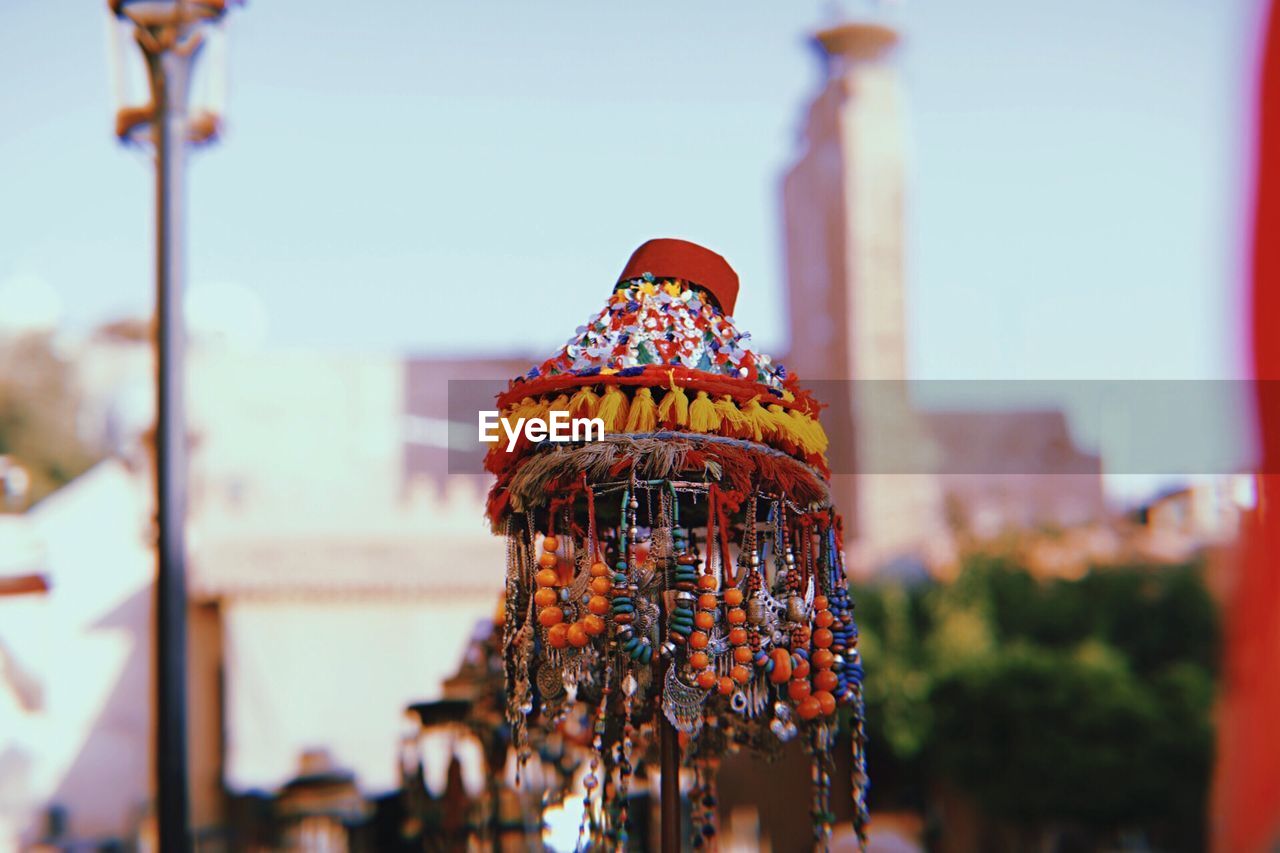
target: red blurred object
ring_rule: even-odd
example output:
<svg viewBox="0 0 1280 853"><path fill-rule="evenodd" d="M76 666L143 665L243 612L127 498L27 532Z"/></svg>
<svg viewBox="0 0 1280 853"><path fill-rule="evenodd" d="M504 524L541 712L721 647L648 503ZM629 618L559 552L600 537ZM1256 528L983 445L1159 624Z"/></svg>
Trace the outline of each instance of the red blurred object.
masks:
<svg viewBox="0 0 1280 853"><path fill-rule="evenodd" d="M1224 687L1218 722L1218 756L1213 809L1213 849L1223 852L1275 850L1280 843L1280 473L1259 476L1257 514L1247 529L1242 573L1226 604ZM1256 216L1253 240L1252 341L1262 455L1262 472L1276 471L1280 462L1280 397L1264 390L1267 382L1280 380L1280 217L1280 8L1272 3L1262 61L1259 97Z"/></svg>
<svg viewBox="0 0 1280 853"><path fill-rule="evenodd" d="M732 315L739 289L739 280L737 274L723 257L712 250L685 240L670 238L650 239L635 250L619 278L620 282L638 277L647 272L659 278L678 278L700 286L715 298L726 315Z"/></svg>
<svg viewBox="0 0 1280 853"><path fill-rule="evenodd" d="M0 597L47 593L50 589L47 578L42 575L32 574L12 577L0 577Z"/></svg>

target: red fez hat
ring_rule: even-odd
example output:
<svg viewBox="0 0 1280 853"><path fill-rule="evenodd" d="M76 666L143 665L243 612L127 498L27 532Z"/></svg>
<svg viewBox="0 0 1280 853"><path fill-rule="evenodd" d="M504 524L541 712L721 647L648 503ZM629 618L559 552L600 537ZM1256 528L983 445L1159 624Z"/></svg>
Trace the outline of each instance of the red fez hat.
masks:
<svg viewBox="0 0 1280 853"><path fill-rule="evenodd" d="M619 283L650 273L657 278L676 278L701 287L712 295L726 315L733 314L739 287L738 275L722 256L700 245L685 240L670 238L650 239L635 250L619 278Z"/></svg>

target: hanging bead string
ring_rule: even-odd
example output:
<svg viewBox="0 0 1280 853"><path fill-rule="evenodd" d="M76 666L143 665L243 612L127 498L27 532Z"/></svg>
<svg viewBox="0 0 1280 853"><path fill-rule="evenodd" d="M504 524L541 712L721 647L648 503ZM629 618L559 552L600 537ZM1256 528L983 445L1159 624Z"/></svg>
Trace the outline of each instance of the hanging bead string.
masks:
<svg viewBox="0 0 1280 853"><path fill-rule="evenodd" d="M594 564L598 559L598 532L596 519L595 496L595 491L586 481L586 475L584 471L583 478L584 489L586 493L588 524L587 534L589 542L589 559Z"/></svg>
<svg viewBox="0 0 1280 853"><path fill-rule="evenodd" d="M512 644L507 651L511 656L511 677L508 681L508 699L507 718L512 731L512 745L516 753L515 784L521 786L523 768L530 755L527 716L533 709L529 672L534 648L534 627L535 607L534 594L524 594L524 613L519 629L511 639ZM528 590L532 586L534 570L533 548L536 534L532 514L525 514L525 530L515 537L517 572L521 589Z"/></svg>
<svg viewBox="0 0 1280 853"><path fill-rule="evenodd" d="M717 679L708 648L712 629L714 628L719 600L714 591L717 585L714 570L713 543L717 490L713 486L708 490L707 523L705 534L705 554L703 558L703 571L696 579L697 599L697 611L694 617L695 628L688 637L688 645L691 650L690 665L697 672L696 683L700 688L709 689L716 685ZM695 569L698 559L696 553L686 557L686 564Z"/></svg>
<svg viewBox="0 0 1280 853"><path fill-rule="evenodd" d="M634 674L628 673L625 677L623 689L624 717L622 735L619 746L619 756L618 765L619 779L617 791L619 806L615 840L619 850L626 850L628 841L627 825L629 809L630 781L633 771L632 757L634 731L632 721L633 697L635 690Z"/></svg>
<svg viewBox="0 0 1280 853"><path fill-rule="evenodd" d="M513 733L513 740L519 738L523 715L519 713L516 689L516 680L518 676L518 637L527 627L518 620L518 604L521 591L521 554L514 517L508 517L506 525L507 551L507 567L506 594L504 598L504 617L502 647L504 663L504 691L506 699L505 718Z"/></svg>
<svg viewBox="0 0 1280 853"><path fill-rule="evenodd" d="M830 520L828 538L832 570L831 574L833 623L833 668L839 679L837 687L839 701L852 707L851 745L852 757L851 780L855 811L854 826L861 844L866 845L866 829L869 819L866 797L870 785L866 765L865 711L863 693L863 669L858 646L858 633L853 614L853 604L848 593L848 583L842 544L843 540L842 519L833 509L828 511Z"/></svg>
<svg viewBox="0 0 1280 853"><path fill-rule="evenodd" d="M757 539L756 527L753 521L751 525L752 546L750 550L750 563L746 586L748 621L748 642L752 651L754 664L767 675L771 674L775 666L769 653L764 650L762 632L767 621L766 604L762 593L766 585L765 569L769 544L767 536L761 540ZM772 520L773 515L776 511L776 503L771 503L766 523ZM756 511L758 500L757 495L752 496L752 513Z"/></svg>
<svg viewBox="0 0 1280 853"><path fill-rule="evenodd" d="M800 538L802 554L801 564L803 580L807 589L807 584L812 578L817 585L814 569L814 554L811 522L807 516L799 516L798 521L799 525L798 534Z"/></svg>
<svg viewBox="0 0 1280 853"><path fill-rule="evenodd" d="M603 739L606 729L607 710L611 687L612 667L606 667L601 700L593 723L592 752L587 773L583 781L585 792L583 800L583 813L580 823L575 852L582 849L583 835L589 823L593 825L597 823L592 814L592 793L600 784L599 772L604 748ZM602 814L604 807L603 798L604 791L602 787L599 808Z"/></svg>
<svg viewBox="0 0 1280 853"><path fill-rule="evenodd" d="M715 849L715 837L718 831L717 818L716 774L718 769L718 760L713 757L700 757L692 763L694 774L694 785L690 792L692 835L692 845L695 850Z"/></svg>
<svg viewBox="0 0 1280 853"><path fill-rule="evenodd" d="M855 828L865 832L865 736L862 726L861 664L839 547L839 519L832 511L796 506L783 495L761 495L757 489L725 491L712 482L686 488L676 482L633 479L601 486L581 480L584 503L569 499L536 518L548 528L542 537L528 513L529 535L523 536L517 520L508 526L508 580L515 578L515 593L505 607L503 636L512 673L536 634L547 648L538 684L562 667L567 688L575 678L597 721L606 722L588 775L595 783L586 794L578 847L613 850L628 843L630 804L644 723L635 721L635 699L703 725L682 731L682 748L713 732L711 744L755 742L762 734L786 742L801 729L814 760L815 843L825 846L830 803L830 749L815 751L820 730L831 746L836 706L851 705ZM727 702L692 691L675 711L663 704L663 686L632 667L651 665L655 644L676 668L671 677L725 694ZM697 785L692 802L700 850L714 845L714 809L697 802L714 794L711 770L692 746ZM528 752L527 714L517 689L507 707L514 739ZM696 506L705 494L705 531L681 527L681 504ZM619 499L616 528L601 531L595 498ZM601 634L606 645L581 658L573 652ZM662 636L653 621L655 603L666 616ZM550 626L542 623L544 609L559 610L560 619ZM648 562L641 566L644 529L650 542ZM543 585L548 568L554 569L555 584ZM591 576L573 580L574 568ZM770 501L761 519L760 498ZM518 632L527 625L528 645Z"/></svg>
<svg viewBox="0 0 1280 853"><path fill-rule="evenodd" d="M703 784L703 769L701 760L695 760L692 765L694 779L689 794L690 803L692 807L691 811L692 845L695 849L701 849L705 843L701 830L704 817L703 812L698 806Z"/></svg>
<svg viewBox="0 0 1280 853"><path fill-rule="evenodd" d="M717 492L713 492L716 499L714 508L708 512L717 519L718 534L719 566L724 578L721 588L721 598L725 608L724 616L728 629L731 652L729 676L720 680L719 687L721 694L730 695L737 688L743 687L751 680L753 673L751 666L753 657L748 641L746 626L747 612L742 606L744 598L742 591L736 584L736 579L730 580L732 559L728 546L728 538L721 496Z"/></svg>
<svg viewBox="0 0 1280 853"><path fill-rule="evenodd" d="M830 751L832 730L828 724L824 723L812 729L810 744L810 752L812 756L812 769L811 780L813 796L812 800L811 817L815 849L829 851L834 816L830 808L831 771L835 768Z"/></svg>
<svg viewBox="0 0 1280 853"><path fill-rule="evenodd" d="M731 526L729 522L723 497L718 492L715 509L720 557L720 567L725 587L732 586L737 586L739 579L732 560L729 544Z"/></svg>
<svg viewBox="0 0 1280 853"><path fill-rule="evenodd" d="M760 641L753 627L756 623L752 617L752 607L759 609L760 602L746 600L746 595L741 588L743 577L750 578L754 576L758 560L755 545L755 523L757 508L757 497L753 491L748 501L737 563L739 568L731 581L727 578L722 597L727 608L726 619L729 625L728 638L734 663L745 670L748 681L756 675L755 669L765 670L768 666L768 656L760 648ZM726 564L730 557L726 554Z"/></svg>
<svg viewBox="0 0 1280 853"><path fill-rule="evenodd" d="M697 575L696 558L690 554L688 533L679 526L678 499L673 489L668 498L664 491L664 499L670 501L674 559L672 564L670 588L675 589L675 604L668 619L668 639L673 653L680 648L686 646L695 626L700 618L695 612Z"/></svg>

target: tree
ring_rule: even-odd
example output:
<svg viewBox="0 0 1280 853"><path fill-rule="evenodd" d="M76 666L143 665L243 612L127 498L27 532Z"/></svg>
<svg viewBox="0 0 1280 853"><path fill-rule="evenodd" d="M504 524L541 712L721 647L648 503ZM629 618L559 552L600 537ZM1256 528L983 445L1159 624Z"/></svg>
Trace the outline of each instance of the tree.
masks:
<svg viewBox="0 0 1280 853"><path fill-rule="evenodd" d="M58 356L47 334L27 334L0 343L0 454L25 469L30 478L29 501L38 500L84 471L95 461L95 455L76 432L78 401L72 375L67 363Z"/></svg>
<svg viewBox="0 0 1280 853"><path fill-rule="evenodd" d="M1007 558L977 554L968 559L954 583L912 587L874 586L857 591L867 682L868 723L872 779L888 778L888 790L872 787L873 806L914 806L939 783L964 792L988 819L1035 833L1070 825L1099 842L1136 832L1168 849L1201 846L1212 753L1210 715L1217 656L1217 615L1195 565L1097 568L1079 580L1037 580Z"/></svg>

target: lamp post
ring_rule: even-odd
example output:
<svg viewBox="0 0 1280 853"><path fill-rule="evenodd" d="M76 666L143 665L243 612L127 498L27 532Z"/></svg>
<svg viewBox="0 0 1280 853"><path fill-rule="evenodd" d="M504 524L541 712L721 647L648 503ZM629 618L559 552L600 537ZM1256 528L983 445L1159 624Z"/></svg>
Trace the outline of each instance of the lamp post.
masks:
<svg viewBox="0 0 1280 853"><path fill-rule="evenodd" d="M186 737L187 601L184 528L187 493L186 427L183 370L185 335L183 315L185 167L187 143L209 142L217 135L218 117L212 112L190 110L189 95L193 67L208 28L225 14L226 0L109 0L109 9L131 33L145 60L151 100L147 106L119 105L115 130L122 141L150 147L154 154L156 205L156 299L154 327L156 360L156 414L154 434L154 458L158 563L155 588L155 783L159 849L166 852L191 849Z"/></svg>

